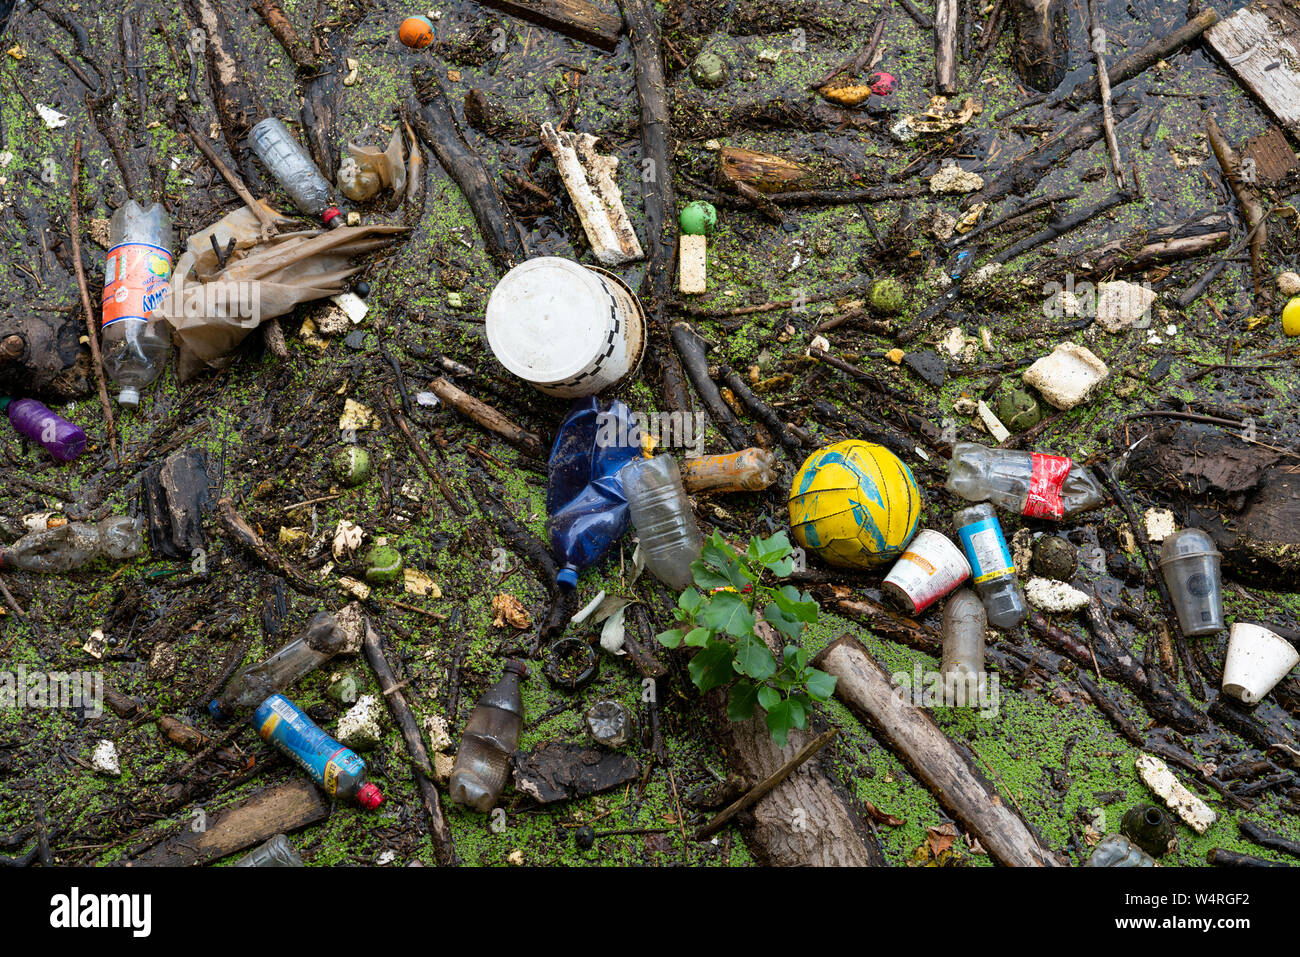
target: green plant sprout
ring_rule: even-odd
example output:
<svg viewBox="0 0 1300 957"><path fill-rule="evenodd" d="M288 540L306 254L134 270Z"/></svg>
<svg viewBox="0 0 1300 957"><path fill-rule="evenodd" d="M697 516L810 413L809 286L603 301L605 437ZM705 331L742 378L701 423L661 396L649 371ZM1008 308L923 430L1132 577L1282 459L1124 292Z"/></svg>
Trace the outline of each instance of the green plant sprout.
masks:
<svg viewBox="0 0 1300 957"><path fill-rule="evenodd" d="M701 692L730 685L727 713L732 722L750 719L757 705L766 713L766 725L778 746L784 747L791 728L806 729L813 700L825 702L834 691L837 678L808 665L808 652L797 644L807 624L817 621L819 606L809 593L778 583L793 570L792 547L784 531L767 538L752 537L744 553L738 553L716 530L703 547L701 557L691 565L694 583L680 595L674 613L679 627L658 634L657 640L669 649L684 645L698 649L688 666L692 681ZM779 663L756 628L763 621L787 639Z"/></svg>

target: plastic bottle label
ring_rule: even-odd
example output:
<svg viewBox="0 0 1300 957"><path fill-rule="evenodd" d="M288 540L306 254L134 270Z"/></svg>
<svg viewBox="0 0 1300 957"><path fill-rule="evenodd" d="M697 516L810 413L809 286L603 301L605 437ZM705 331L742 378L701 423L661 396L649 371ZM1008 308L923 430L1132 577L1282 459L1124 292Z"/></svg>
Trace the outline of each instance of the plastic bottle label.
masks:
<svg viewBox="0 0 1300 957"><path fill-rule="evenodd" d="M150 314L162 301L167 289L172 267L172 253L162 247L146 243L122 243L109 250L106 260L102 308L102 328L124 319L148 319Z"/></svg>
<svg viewBox="0 0 1300 957"><path fill-rule="evenodd" d="M297 708L283 696L275 695L266 700L256 711L253 722L260 736L268 742L275 744L332 796L336 796L341 776L357 777L364 771L365 765L361 758L317 727Z"/></svg>
<svg viewBox="0 0 1300 957"><path fill-rule="evenodd" d="M1015 567L999 524L995 517L988 517L963 527L958 531L964 550L972 569L974 583L980 584L1015 573Z"/></svg>
<svg viewBox="0 0 1300 957"><path fill-rule="evenodd" d="M1062 494L1063 483L1072 466L1072 461L1069 457L1048 455L1034 452L1032 456L1032 468L1029 491L1023 511L1024 516L1057 519L1064 518L1064 509Z"/></svg>

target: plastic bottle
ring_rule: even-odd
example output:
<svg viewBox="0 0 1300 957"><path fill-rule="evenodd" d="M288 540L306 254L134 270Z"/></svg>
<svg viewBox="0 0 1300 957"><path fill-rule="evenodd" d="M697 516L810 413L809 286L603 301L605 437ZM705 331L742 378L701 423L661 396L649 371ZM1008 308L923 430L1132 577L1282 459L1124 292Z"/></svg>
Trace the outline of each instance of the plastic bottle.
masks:
<svg viewBox="0 0 1300 957"><path fill-rule="evenodd" d="M516 750L523 721L523 708L520 680L527 676L527 667L522 662L511 660L506 663L502 678L479 699L467 723L456 757L450 781L450 797L456 803L483 812L489 812L504 788L509 772L510 757Z"/></svg>
<svg viewBox="0 0 1300 957"><path fill-rule="evenodd" d="M174 236L170 219L162 205L155 203L147 211L134 201L129 201L114 212L110 224L110 247L107 254L102 305L102 360L106 375L119 386L118 403L127 406L138 406L140 389L152 383L162 371L170 349L170 328L165 319L150 319L150 314L164 300L171 272Z"/></svg>
<svg viewBox="0 0 1300 957"><path fill-rule="evenodd" d="M943 642L940 671L943 677L945 702L951 707L973 707L983 700L985 641L987 618L983 604L977 595L967 587L954 592L945 607L942 625Z"/></svg>
<svg viewBox="0 0 1300 957"><path fill-rule="evenodd" d="M265 700L258 708L251 719L260 736L292 760L331 796L354 801L362 808L372 810L378 807L384 798L379 788L368 781L365 763L357 754L328 735L294 704L282 695L275 694Z"/></svg>
<svg viewBox="0 0 1300 957"><path fill-rule="evenodd" d="M1210 537L1204 531L1189 528L1181 530L1166 538L1161 547L1158 563L1171 597L1183 634L1188 637L1207 635L1219 632L1225 627L1223 607L1220 562L1221 556Z"/></svg>
<svg viewBox="0 0 1300 957"><path fill-rule="evenodd" d="M984 503L959 510L953 518L967 559L971 567L973 583L986 609L989 624L997 628L1008 629L1016 626L1027 615L1027 607L1001 526L991 505Z"/></svg>
<svg viewBox="0 0 1300 957"><path fill-rule="evenodd" d="M1088 859L1084 866L1089 867L1155 867L1157 862L1121 834L1112 834L1100 841Z"/></svg>
<svg viewBox="0 0 1300 957"><path fill-rule="evenodd" d="M119 562L139 555L141 539L139 520L127 516L105 518L95 525L73 522L28 533L9 546L0 548L0 568L12 568L45 573L61 573L84 567L100 557Z"/></svg>
<svg viewBox="0 0 1300 957"><path fill-rule="evenodd" d="M255 705L288 686L344 650L348 639L332 614L321 612L313 617L301 634L262 663L249 666L238 672L218 698L210 702L209 710L213 717L222 720L231 718L239 709Z"/></svg>
<svg viewBox="0 0 1300 957"><path fill-rule="evenodd" d="M239 860L234 866L239 867L301 867L305 866L284 834L277 834Z"/></svg>
<svg viewBox="0 0 1300 957"><path fill-rule="evenodd" d="M340 209L333 203L331 186L322 175L309 154L280 119L272 117L263 120L253 127L249 136L250 146L267 170L285 191L296 207L305 214L319 218L326 225L332 228L342 224Z"/></svg>
<svg viewBox="0 0 1300 957"><path fill-rule="evenodd" d="M626 464L641 457L641 436L627 405L617 400L605 404L591 396L576 401L560 427L548 462L547 527L551 548L561 568L556 580L564 590L576 587L579 572L602 558L627 529L629 518L627 499L618 473Z"/></svg>
<svg viewBox="0 0 1300 957"><path fill-rule="evenodd" d="M5 410L14 429L27 438L39 444L57 460L64 463L72 461L83 452L87 441L87 436L81 427L63 418L38 401L30 398L13 399L0 396L0 409Z"/></svg>
<svg viewBox="0 0 1300 957"><path fill-rule="evenodd" d="M960 442L954 445L946 485L949 490L971 502L990 501L1000 507L1028 516L1060 520L1101 505L1105 499L1104 490L1089 469L1073 464L1068 457L1001 449L990 449L978 444Z"/></svg>
<svg viewBox="0 0 1300 957"><path fill-rule="evenodd" d="M707 491L737 492L763 490L776 480L776 458L772 452L759 448L750 448L744 450L723 455L701 456L685 460L681 467L682 482L686 490L692 493Z"/></svg>
<svg viewBox="0 0 1300 957"><path fill-rule="evenodd" d="M630 463L620 473L633 524L639 537L647 568L664 583L679 591L689 587L693 580L691 564L700 558L703 542L675 460L671 455L663 454L654 458Z"/></svg>

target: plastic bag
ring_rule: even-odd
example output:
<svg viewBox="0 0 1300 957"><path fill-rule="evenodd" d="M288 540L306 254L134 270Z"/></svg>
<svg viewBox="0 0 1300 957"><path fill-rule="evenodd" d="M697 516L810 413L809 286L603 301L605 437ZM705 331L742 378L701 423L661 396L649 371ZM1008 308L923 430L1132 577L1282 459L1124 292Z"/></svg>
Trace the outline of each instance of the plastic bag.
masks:
<svg viewBox="0 0 1300 957"><path fill-rule="evenodd" d="M629 508L617 472L630 462L641 457L641 435L628 407L618 399L605 403L591 396L577 401L561 425L549 461L549 479L547 497L548 535L553 553L562 568L556 579L561 587L575 588L578 572L600 560L629 527Z"/></svg>
<svg viewBox="0 0 1300 957"><path fill-rule="evenodd" d="M381 225L336 228L332 230L311 229L282 233L263 241L259 221L250 208L242 207L186 240L186 247L175 266L166 296L152 316L165 319L172 327L179 349L178 376L182 383L207 368L224 368L243 339L263 322L292 311L297 304L343 293L345 280L361 268L351 264L356 257L390 245L392 235L406 231L406 227ZM212 237L223 252L232 238L236 243L223 269L219 264ZM279 225L293 222L263 204Z"/></svg>
<svg viewBox="0 0 1300 957"><path fill-rule="evenodd" d="M363 141L374 138L379 131L367 126L354 140L349 141L338 170L338 184L342 193L350 200L360 202L373 198L384 188L392 189L400 198L406 188L407 172L403 157L401 130L395 130L386 148L382 150L372 146L362 145Z"/></svg>

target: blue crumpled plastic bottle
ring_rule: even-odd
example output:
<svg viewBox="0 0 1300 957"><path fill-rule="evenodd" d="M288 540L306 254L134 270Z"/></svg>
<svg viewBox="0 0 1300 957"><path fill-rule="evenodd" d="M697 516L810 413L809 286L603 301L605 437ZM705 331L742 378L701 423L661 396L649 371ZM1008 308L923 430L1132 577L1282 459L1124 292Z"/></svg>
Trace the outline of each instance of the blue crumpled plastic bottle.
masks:
<svg viewBox="0 0 1300 957"><path fill-rule="evenodd" d="M641 457L640 432L627 405L617 400L603 402L592 396L577 400L561 425L550 457L547 502L548 519L547 530L552 551L561 567L556 580L565 589L575 588L579 571L600 560L629 527L629 508L618 473L627 463Z"/></svg>

